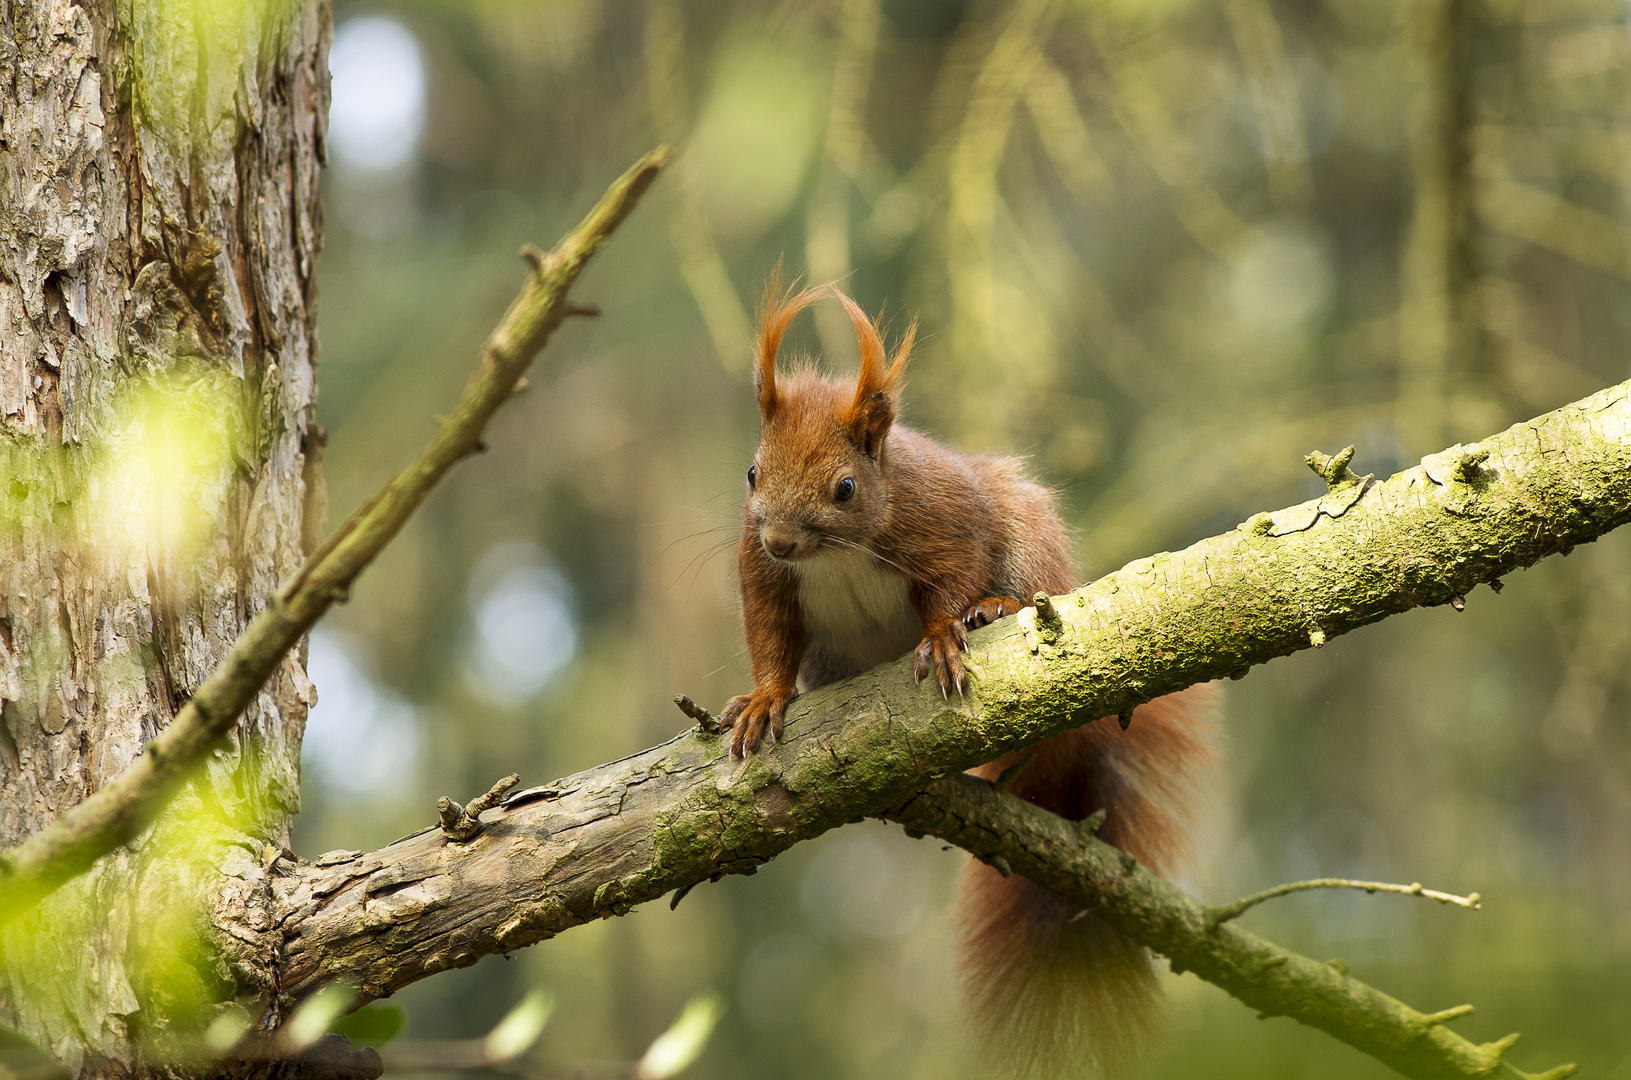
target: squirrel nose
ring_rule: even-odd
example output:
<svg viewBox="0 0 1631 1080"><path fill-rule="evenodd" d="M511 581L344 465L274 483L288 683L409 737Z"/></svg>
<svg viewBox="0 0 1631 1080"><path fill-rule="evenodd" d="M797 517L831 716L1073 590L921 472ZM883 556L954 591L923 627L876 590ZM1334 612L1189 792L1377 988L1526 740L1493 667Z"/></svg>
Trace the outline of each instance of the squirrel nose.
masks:
<svg viewBox="0 0 1631 1080"><path fill-rule="evenodd" d="M765 535L762 541L765 548L773 557L784 558L791 554L797 547L796 539L783 535Z"/></svg>

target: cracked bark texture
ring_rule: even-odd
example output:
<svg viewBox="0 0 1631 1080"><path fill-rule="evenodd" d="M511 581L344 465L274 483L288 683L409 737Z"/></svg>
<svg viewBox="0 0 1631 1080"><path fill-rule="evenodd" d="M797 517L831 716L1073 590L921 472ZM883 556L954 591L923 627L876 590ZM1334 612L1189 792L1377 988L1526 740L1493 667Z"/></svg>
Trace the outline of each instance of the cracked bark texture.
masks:
<svg viewBox="0 0 1631 1080"><path fill-rule="evenodd" d="M1183 551L1144 558L1070 594L973 634L968 662L975 679L967 701L944 701L935 688L913 684L910 658L802 696L789 709L785 740L741 761L730 759L718 735L693 730L639 754L512 796L468 845L429 830L374 852L334 852L309 865L279 858L267 872L275 893L280 1011L331 982L348 983L367 997L381 997L432 973L518 948L720 874L749 871L799 841L897 805L934 780L1194 683L1231 675L1413 607L1463 602L1469 590L1631 521L1631 383L1624 383L1473 445L1452 447L1381 483L1332 468L1333 487L1322 498L1253 519Z"/></svg>
<svg viewBox="0 0 1631 1080"><path fill-rule="evenodd" d="M8 0L0 10L0 845L14 845L120 773L185 702L321 530L322 498L316 466L314 277L322 224L317 185L328 96L328 4L215 0ZM156 946L207 959L181 980L230 987L262 978L264 966L239 967L226 940L180 949L169 915L217 902L254 927L259 900L244 882L261 843L281 843L298 804L298 753L311 691L298 657L288 658L198 783L140 845L118 851L0 936L0 1021L14 1025L86 1077L152 1072L134 1047L137 1037L162 1033L173 985L133 958ZM166 455L195 453L195 435L216 450L205 475L177 484Z"/></svg>

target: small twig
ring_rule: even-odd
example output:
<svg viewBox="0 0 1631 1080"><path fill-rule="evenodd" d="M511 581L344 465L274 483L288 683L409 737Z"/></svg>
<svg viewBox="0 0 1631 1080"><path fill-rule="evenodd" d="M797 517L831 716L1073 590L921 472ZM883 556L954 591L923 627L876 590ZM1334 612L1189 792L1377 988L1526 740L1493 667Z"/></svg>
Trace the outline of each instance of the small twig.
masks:
<svg viewBox="0 0 1631 1080"><path fill-rule="evenodd" d="M520 780L519 774L511 773L494 783L487 792L474 798L466 807L446 796L439 797L437 803L441 831L451 839L457 841L467 841L474 838L481 829L480 814L496 805Z"/></svg>
<svg viewBox="0 0 1631 1080"><path fill-rule="evenodd" d="M1305 463L1326 482L1328 490L1362 479L1351 471L1349 465L1355 453L1355 446L1349 445L1333 457L1316 450L1309 453L1305 458Z"/></svg>
<svg viewBox="0 0 1631 1080"><path fill-rule="evenodd" d="M1486 448L1475 448L1469 447L1463 449L1452 467L1452 477L1464 483L1469 482L1476 478L1481 466L1490 458L1490 451Z"/></svg>
<svg viewBox="0 0 1631 1080"><path fill-rule="evenodd" d="M674 702L685 715L696 721L699 732L706 734L716 734L722 731L722 725L718 718L685 694L675 695Z"/></svg>
<svg viewBox="0 0 1631 1080"><path fill-rule="evenodd" d="M584 317L600 317L601 309L597 304L568 301L564 310L565 316Z"/></svg>
<svg viewBox="0 0 1631 1080"><path fill-rule="evenodd" d="M1481 907L1481 898L1476 892L1464 897L1423 887L1419 882L1408 885L1335 878L1324 878L1279 885L1225 905L1210 906L1206 911L1209 930L1234 919L1252 907L1272 899L1299 892L1321 889L1358 889L1368 893L1383 892L1407 895L1418 895L1444 903L1477 910Z"/></svg>
<svg viewBox="0 0 1631 1080"><path fill-rule="evenodd" d="M1464 1004L1433 1013L1423 1014L1421 1022L1424 1027L1446 1023L1471 1014L1475 1011L1474 1006L1470 1004Z"/></svg>

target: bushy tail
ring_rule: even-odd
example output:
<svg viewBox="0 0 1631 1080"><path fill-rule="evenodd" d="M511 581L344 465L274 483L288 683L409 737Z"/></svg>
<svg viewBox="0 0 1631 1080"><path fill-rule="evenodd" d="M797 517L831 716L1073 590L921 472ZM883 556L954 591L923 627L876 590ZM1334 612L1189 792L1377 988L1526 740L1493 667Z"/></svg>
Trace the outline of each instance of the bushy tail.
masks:
<svg viewBox="0 0 1631 1080"><path fill-rule="evenodd" d="M966 1012L989 1060L988 1075L1037 1080L1123 1073L1158 1034L1163 1022L1160 993L1145 950L1072 902L1015 874L1005 878L989 867L972 861L962 876L956 906L961 938L960 973ZM1157 873L1169 874L1187 853L1192 794L1200 772L1214 757L1208 740L1216 689L1205 685L1138 707L1127 732L1110 716L1032 748L1037 758L1019 774L1010 791L1074 821L1105 807L1108 816L1098 836L1131 853ZM1025 755L1015 754L978 770L989 778Z"/></svg>

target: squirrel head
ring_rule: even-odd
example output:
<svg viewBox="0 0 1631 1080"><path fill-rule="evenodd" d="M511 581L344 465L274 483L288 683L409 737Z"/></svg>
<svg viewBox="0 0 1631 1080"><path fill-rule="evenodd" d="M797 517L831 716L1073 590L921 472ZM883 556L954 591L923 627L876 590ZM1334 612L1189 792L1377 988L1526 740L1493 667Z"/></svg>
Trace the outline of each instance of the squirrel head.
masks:
<svg viewBox="0 0 1631 1080"><path fill-rule="evenodd" d="M898 410L901 381L916 331L913 323L886 364L886 349L875 324L852 299L832 285L783 290L774 276L760 308L755 357L755 385L762 422L761 436L747 479L746 519L772 559L794 562L827 551L862 544L884 528L889 516L888 436ZM853 387L821 376L807 366L777 380L776 361L781 341L795 314L829 293L842 303L855 329L861 364Z"/></svg>

